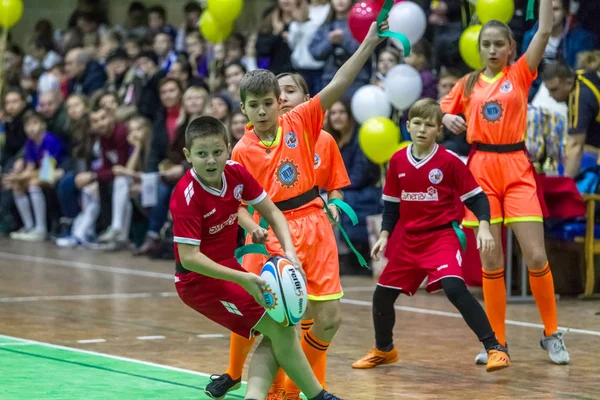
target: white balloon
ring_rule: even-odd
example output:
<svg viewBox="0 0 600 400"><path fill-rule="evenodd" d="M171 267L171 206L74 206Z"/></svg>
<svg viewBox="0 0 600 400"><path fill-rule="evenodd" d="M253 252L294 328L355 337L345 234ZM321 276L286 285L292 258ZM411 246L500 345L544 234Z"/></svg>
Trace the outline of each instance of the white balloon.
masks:
<svg viewBox="0 0 600 400"><path fill-rule="evenodd" d="M423 87L422 79L418 71L412 67L406 64L401 64L392 68L388 73L384 82L384 88L389 100L396 109L403 110L408 109L421 95Z"/></svg>
<svg viewBox="0 0 600 400"><path fill-rule="evenodd" d="M392 107L384 90L377 86L373 85L365 85L356 91L353 96L351 102L351 110L354 117L358 123L362 124L367 120L374 117L389 117L392 111Z"/></svg>
<svg viewBox="0 0 600 400"><path fill-rule="evenodd" d="M420 6L413 2L409 1L404 1L393 6L388 17L390 31L401 33L407 37L411 44L417 43L423 36L425 32L427 24L427 20L425 12ZM392 42L400 49L402 49L402 45L400 41L396 39L392 39Z"/></svg>

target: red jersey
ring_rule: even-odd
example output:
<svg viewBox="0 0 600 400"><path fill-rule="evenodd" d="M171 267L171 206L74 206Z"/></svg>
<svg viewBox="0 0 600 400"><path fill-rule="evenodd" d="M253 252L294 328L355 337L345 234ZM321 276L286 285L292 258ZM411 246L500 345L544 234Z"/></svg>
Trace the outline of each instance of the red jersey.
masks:
<svg viewBox="0 0 600 400"><path fill-rule="evenodd" d="M417 232L430 230L461 219L463 213L457 206L457 198L463 201L483 191L467 167L459 158L440 146L436 144L430 154L420 161L416 160L411 153L413 145L412 144L394 154L390 161L382 197L384 201L399 202L400 212L400 225L407 231Z"/></svg>
<svg viewBox="0 0 600 400"><path fill-rule="evenodd" d="M186 172L176 185L170 201L170 209L173 219L173 230L176 262L180 263L178 251L176 243L199 245L199 251L214 261L223 260L234 257L238 229L237 214L242 200L246 203L252 205L260 202L266 197L266 193L257 182L243 166L233 161L228 161L222 176L223 183L222 190L207 186L200 181L193 168Z"/></svg>

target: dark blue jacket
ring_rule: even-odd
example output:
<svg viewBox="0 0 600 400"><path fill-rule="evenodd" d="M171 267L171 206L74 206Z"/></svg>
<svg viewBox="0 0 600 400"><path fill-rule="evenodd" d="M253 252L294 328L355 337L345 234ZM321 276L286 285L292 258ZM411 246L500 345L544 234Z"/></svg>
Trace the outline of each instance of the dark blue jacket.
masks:
<svg viewBox="0 0 600 400"><path fill-rule="evenodd" d="M351 185L342 190L344 195L344 201L350 205L357 214L359 222L356 226L352 226L351 222L347 216L342 213L341 223L343 227L352 241L358 243L368 243L368 236L366 224L366 220L367 216L382 213L382 204L381 200L382 192L382 188L380 184L380 167L367 159L360 147L358 141L358 128L353 137L349 143L340 149L341 154L351 182Z"/></svg>

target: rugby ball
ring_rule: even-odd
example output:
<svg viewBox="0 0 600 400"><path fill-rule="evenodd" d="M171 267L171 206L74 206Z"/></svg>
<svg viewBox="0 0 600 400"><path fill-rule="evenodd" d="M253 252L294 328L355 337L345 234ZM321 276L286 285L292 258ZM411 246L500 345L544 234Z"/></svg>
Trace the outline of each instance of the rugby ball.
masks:
<svg viewBox="0 0 600 400"><path fill-rule="evenodd" d="M268 283L269 288L263 291L263 294L267 305L266 310L273 320L284 326L292 326L298 324L301 320L306 310L308 301L307 296L306 284L302 276L292 263L288 260L282 257L275 256L268 259L261 271L260 277Z"/></svg>

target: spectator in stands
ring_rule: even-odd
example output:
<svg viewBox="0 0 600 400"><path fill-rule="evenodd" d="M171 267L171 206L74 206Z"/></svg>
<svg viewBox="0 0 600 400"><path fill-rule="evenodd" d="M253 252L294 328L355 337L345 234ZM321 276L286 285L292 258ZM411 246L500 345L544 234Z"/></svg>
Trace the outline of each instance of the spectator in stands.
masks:
<svg viewBox="0 0 600 400"><path fill-rule="evenodd" d="M199 28L198 25L202 12L202 9L197 1L191 1L186 3L184 7L184 20L181 24L179 28L177 33L177 37L175 41L175 48L177 52L182 52L186 51L186 37L188 33L193 32L197 32Z"/></svg>
<svg viewBox="0 0 600 400"><path fill-rule="evenodd" d="M81 93L90 96L97 90L102 88L105 84L107 79L107 75L101 65L92 59L92 57L81 48L76 48L71 50L66 54L65 61L65 71L69 80L68 85L68 94L77 93Z"/></svg>
<svg viewBox="0 0 600 400"><path fill-rule="evenodd" d="M128 36L124 43L124 48L130 61L135 61L141 54L143 50L143 40L139 39L134 36Z"/></svg>
<svg viewBox="0 0 600 400"><path fill-rule="evenodd" d="M45 70L49 70L55 65L61 62L62 58L55 51L55 45L52 36L36 36L33 41L31 55L24 58L23 73L27 77L37 68L41 67Z"/></svg>
<svg viewBox="0 0 600 400"><path fill-rule="evenodd" d="M231 127L230 132L231 136L230 140L231 146L233 149L237 143L243 136L245 132L245 128L249 121L247 117L239 110L232 113L231 118Z"/></svg>
<svg viewBox="0 0 600 400"><path fill-rule="evenodd" d="M84 46L83 34L81 30L75 26L68 29L63 35L59 50L60 50L61 54L66 54L73 49L79 48L83 48Z"/></svg>
<svg viewBox="0 0 600 400"><path fill-rule="evenodd" d="M173 41L170 35L164 32L160 32L154 36L153 47L154 52L158 57L159 67L166 72L170 72L169 71L171 67L177 60L177 55L173 48Z"/></svg>
<svg viewBox="0 0 600 400"><path fill-rule="evenodd" d="M219 93L212 96L210 100L210 106L209 115L219 120L228 127L230 126L230 119L231 113L234 108L234 104L230 98L225 94Z"/></svg>
<svg viewBox="0 0 600 400"><path fill-rule="evenodd" d="M390 69L399 64L401 60L400 52L396 49L388 46L380 52L377 63L377 71L374 77L374 84L378 86L383 88L383 83L386 76Z"/></svg>
<svg viewBox="0 0 600 400"><path fill-rule="evenodd" d="M315 60L321 61L325 61L325 66L322 74L321 87L325 87L333 78L338 69L348 60L350 56L356 52L360 44L353 37L348 26L348 15L352 5L352 0L338 0L331 3L332 6L324 24L316 32L310 45L310 51ZM360 87L369 83L371 76L371 64L367 62L346 94L349 98Z"/></svg>
<svg viewBox="0 0 600 400"><path fill-rule="evenodd" d="M241 80L247 71L245 67L239 62L232 62L226 66L225 71L226 94L232 101L237 103L240 102L240 93L239 89Z"/></svg>
<svg viewBox="0 0 600 400"><path fill-rule="evenodd" d="M186 40L186 49L188 56L188 60L192 68L192 73L194 77L200 78L204 78L208 76L208 59L205 54L205 45L204 40L199 31L187 33Z"/></svg>
<svg viewBox="0 0 600 400"><path fill-rule="evenodd" d="M100 44L96 57L100 60L106 64L109 63L107 59L109 55L122 46L123 39L122 34L115 29L108 31L101 35Z"/></svg>
<svg viewBox="0 0 600 400"><path fill-rule="evenodd" d="M159 5L155 5L148 9L148 24L153 35L160 33L166 33L170 37L172 42L176 41L177 34L177 30L171 25L167 23L167 14L165 8Z"/></svg>
<svg viewBox="0 0 600 400"><path fill-rule="evenodd" d="M127 19L125 25L121 29L122 33L127 37L137 40L141 40L149 36L150 32L148 24L148 13L145 5L137 0L130 3L127 14Z"/></svg>
<svg viewBox="0 0 600 400"><path fill-rule="evenodd" d="M131 62L125 50L119 48L110 53L107 59L106 72L107 70L108 79L104 88L106 90L117 94L119 103L130 106L135 106L139 100L143 86L143 82L141 78L137 76L134 68L131 68Z"/></svg>
<svg viewBox="0 0 600 400"><path fill-rule="evenodd" d="M583 170L598 165L600 150L600 75L596 72L574 72L565 64L553 64L547 66L544 71L543 80L551 96L558 102L568 101L569 135L567 141L565 175L575 177Z"/></svg>
<svg viewBox="0 0 600 400"><path fill-rule="evenodd" d="M256 42L256 53L258 57L262 57L268 59L269 65L269 69L276 75L280 73L292 71L291 58L291 51L288 45L288 32L290 23L293 21L293 14L296 9L296 2L292 0L278 0L277 5L265 12L263 20Z"/></svg>
<svg viewBox="0 0 600 400"><path fill-rule="evenodd" d="M4 67L3 77L5 86L19 86L22 75L23 66L25 54L21 48L15 44L8 44L5 51L4 57Z"/></svg>
<svg viewBox="0 0 600 400"><path fill-rule="evenodd" d="M325 120L324 129L336 139L352 184L343 190L344 200L356 211L359 221L357 225L353 225L347 216L343 214L340 217L340 222L354 245L367 261L370 260L370 249L366 224L366 217L383 212L380 200L382 192L380 181L380 167L368 160L360 148L358 141L358 131L360 127L353 117L348 102L338 101L329 109ZM340 262L341 273L352 274L370 274L370 270L361 267L353 253Z"/></svg>
<svg viewBox="0 0 600 400"><path fill-rule="evenodd" d="M471 150L471 145L466 140L466 132L456 135L444 127L442 136L439 141L444 147L462 157L468 157ZM459 70L455 70L443 68L440 74L437 87L438 93L438 100L440 100L446 96L452 89L461 77L462 75Z"/></svg>
<svg viewBox="0 0 600 400"><path fill-rule="evenodd" d="M37 110L45 119L48 131L59 138L67 149L70 143L69 132L69 120L63 102L62 94L57 90L51 90L40 94L38 103Z"/></svg>
<svg viewBox="0 0 600 400"><path fill-rule="evenodd" d="M141 114L153 121L156 117L161 107L159 92L159 82L166 76L166 72L162 70L158 67L158 57L152 52L147 51L142 53L136 62L137 67L140 70L144 84L141 91L138 104L138 109Z"/></svg>
<svg viewBox="0 0 600 400"><path fill-rule="evenodd" d="M578 54L577 69L582 69L588 72L595 72L600 71L600 50L593 50L595 51L582 52Z"/></svg>
<svg viewBox="0 0 600 400"><path fill-rule="evenodd" d="M431 70L431 64L430 62L432 53L431 44L426 39L422 39L413 46L412 46L410 55L405 60L406 63L416 69L419 73L421 77L423 85L421 96L421 98L429 98L436 99L438 98L437 87L437 79Z"/></svg>
<svg viewBox="0 0 600 400"><path fill-rule="evenodd" d="M173 64L172 64L167 76L175 79L179 81L181 85L184 90L191 86L192 82L196 80L193 76L192 72L192 68L188 61L186 57L182 56L178 56Z"/></svg>
<svg viewBox="0 0 600 400"><path fill-rule="evenodd" d="M46 215L46 200L41 186L46 177L40 171L44 157L48 156L54 159L57 165L63 161L65 154L63 145L60 139L47 131L44 117L34 111L30 110L23 117L27 138L23 159L22 168L16 169L4 176L3 181L5 187L12 189L14 200L23 224L22 228L10 234L11 239L30 241L44 241L48 233ZM31 212L33 207L33 216Z"/></svg>
<svg viewBox="0 0 600 400"><path fill-rule="evenodd" d="M469 23L469 15L463 13L463 6L464 2L460 0L426 0L421 3L426 10L430 9L429 18L429 25L433 35L432 48L433 46L431 65L434 71L438 71L443 67L459 69L463 74L471 70L463 61L458 48L459 39L464 29Z"/></svg>

